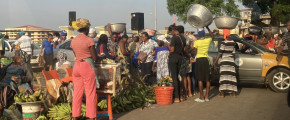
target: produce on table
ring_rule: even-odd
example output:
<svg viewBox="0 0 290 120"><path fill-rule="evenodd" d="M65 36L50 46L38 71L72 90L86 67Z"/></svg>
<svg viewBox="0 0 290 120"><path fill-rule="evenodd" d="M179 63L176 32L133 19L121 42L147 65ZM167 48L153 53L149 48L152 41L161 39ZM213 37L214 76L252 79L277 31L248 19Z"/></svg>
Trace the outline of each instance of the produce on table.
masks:
<svg viewBox="0 0 290 120"><path fill-rule="evenodd" d="M72 118L72 108L71 103L61 103L57 105L53 105L53 106L54 107L50 108L49 109L47 116L48 117L51 119L56 120L71 120ZM82 109L81 118L85 118L86 108L85 104L82 104Z"/></svg>
<svg viewBox="0 0 290 120"><path fill-rule="evenodd" d="M101 59L103 60L99 63L103 64L110 63L115 63L115 61L107 58L105 59Z"/></svg>
<svg viewBox="0 0 290 120"><path fill-rule="evenodd" d="M44 99L44 94L41 89L36 91L31 95L25 93L21 93L17 95L14 96L15 103L16 102L30 102L43 101Z"/></svg>

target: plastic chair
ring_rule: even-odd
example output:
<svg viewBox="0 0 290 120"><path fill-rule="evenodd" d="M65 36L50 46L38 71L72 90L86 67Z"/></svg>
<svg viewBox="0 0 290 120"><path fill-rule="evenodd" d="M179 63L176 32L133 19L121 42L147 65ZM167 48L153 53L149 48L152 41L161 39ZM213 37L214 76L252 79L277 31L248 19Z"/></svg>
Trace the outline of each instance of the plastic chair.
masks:
<svg viewBox="0 0 290 120"><path fill-rule="evenodd" d="M72 82L73 80L72 74L73 70L74 69L68 68L66 68L68 75L69 76L59 80L61 80L61 82Z"/></svg>
<svg viewBox="0 0 290 120"><path fill-rule="evenodd" d="M68 76L71 77L72 77L72 75L73 69L71 68L66 68L67 72L68 72Z"/></svg>
<svg viewBox="0 0 290 120"><path fill-rule="evenodd" d="M100 97L105 98L107 99L107 103L108 107L106 111L98 111L98 106L97 109L97 117L99 117L108 116L109 118L109 120L113 120L112 103L111 105L111 94L109 93L101 93L97 92L96 97L97 101L96 99L97 104L96 102L97 106L98 104L98 98Z"/></svg>
<svg viewBox="0 0 290 120"><path fill-rule="evenodd" d="M42 71L44 77L46 81L52 79L58 79L59 81L59 77L58 74L56 70L53 70L49 71Z"/></svg>

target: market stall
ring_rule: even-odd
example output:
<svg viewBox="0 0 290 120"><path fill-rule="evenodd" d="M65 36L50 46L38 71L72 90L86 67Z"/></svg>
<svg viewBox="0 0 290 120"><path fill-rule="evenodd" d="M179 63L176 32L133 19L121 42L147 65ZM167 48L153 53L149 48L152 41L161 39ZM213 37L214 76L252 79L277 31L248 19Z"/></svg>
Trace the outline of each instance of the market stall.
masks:
<svg viewBox="0 0 290 120"><path fill-rule="evenodd" d="M96 91L99 93L108 93L113 94L113 97L120 89L119 88L121 78L120 71L121 64L119 63L113 63L115 62L110 63L106 62L104 62L96 64L97 74L97 75L101 88Z"/></svg>

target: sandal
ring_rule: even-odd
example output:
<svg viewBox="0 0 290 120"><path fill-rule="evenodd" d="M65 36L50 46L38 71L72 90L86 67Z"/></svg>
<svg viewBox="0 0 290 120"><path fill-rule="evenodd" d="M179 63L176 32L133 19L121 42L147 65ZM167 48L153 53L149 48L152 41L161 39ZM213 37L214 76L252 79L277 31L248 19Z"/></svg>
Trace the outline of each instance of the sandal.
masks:
<svg viewBox="0 0 290 120"><path fill-rule="evenodd" d="M198 98L194 100L197 102L205 102L205 100L200 100L202 99Z"/></svg>

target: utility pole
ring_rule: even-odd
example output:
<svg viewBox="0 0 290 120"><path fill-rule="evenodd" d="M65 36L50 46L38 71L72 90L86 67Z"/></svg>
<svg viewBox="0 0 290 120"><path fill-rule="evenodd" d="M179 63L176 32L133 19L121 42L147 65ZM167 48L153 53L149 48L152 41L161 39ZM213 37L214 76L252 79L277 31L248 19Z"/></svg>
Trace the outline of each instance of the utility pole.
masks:
<svg viewBox="0 0 290 120"><path fill-rule="evenodd" d="M155 30L157 30L157 2L156 1L158 0L155 0Z"/></svg>

